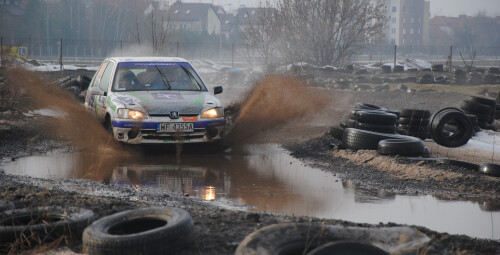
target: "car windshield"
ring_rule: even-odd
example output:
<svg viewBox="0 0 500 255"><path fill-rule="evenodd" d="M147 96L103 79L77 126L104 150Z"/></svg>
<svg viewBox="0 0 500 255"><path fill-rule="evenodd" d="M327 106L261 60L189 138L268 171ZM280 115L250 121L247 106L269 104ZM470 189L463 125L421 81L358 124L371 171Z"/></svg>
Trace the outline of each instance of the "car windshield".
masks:
<svg viewBox="0 0 500 255"><path fill-rule="evenodd" d="M118 64L113 84L112 91L138 91L161 90L201 91L207 91L207 89L200 78L189 64L185 62L123 62Z"/></svg>

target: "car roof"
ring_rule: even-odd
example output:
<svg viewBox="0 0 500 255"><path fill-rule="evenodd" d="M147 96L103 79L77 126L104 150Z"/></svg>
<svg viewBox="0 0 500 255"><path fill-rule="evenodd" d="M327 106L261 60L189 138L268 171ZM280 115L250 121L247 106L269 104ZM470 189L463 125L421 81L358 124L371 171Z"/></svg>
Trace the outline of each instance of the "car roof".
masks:
<svg viewBox="0 0 500 255"><path fill-rule="evenodd" d="M174 57L111 57L113 58L108 58L108 60L113 60L117 62L117 63L126 62L188 62L188 61L182 58Z"/></svg>

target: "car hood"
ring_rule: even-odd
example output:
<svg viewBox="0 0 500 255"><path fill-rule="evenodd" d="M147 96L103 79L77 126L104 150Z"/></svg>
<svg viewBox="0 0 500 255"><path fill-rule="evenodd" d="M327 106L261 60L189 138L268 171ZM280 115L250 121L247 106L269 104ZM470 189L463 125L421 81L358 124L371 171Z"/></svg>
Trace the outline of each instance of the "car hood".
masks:
<svg viewBox="0 0 500 255"><path fill-rule="evenodd" d="M208 92L178 91L130 91L128 92L120 92L114 93L114 97L122 103L126 108L143 111L149 115L168 115L173 110L185 115L200 114L203 110L215 107L221 107L220 101Z"/></svg>

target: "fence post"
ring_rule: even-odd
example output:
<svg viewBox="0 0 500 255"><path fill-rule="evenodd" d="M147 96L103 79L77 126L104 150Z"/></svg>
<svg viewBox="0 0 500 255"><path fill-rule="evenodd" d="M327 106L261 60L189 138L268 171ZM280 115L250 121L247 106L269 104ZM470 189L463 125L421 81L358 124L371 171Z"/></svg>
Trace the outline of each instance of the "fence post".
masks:
<svg viewBox="0 0 500 255"><path fill-rule="evenodd" d="M179 41L177 41L176 44L176 57L179 57Z"/></svg>
<svg viewBox="0 0 500 255"><path fill-rule="evenodd" d="M122 51L123 49L122 40L120 40L120 56L122 57L123 56Z"/></svg>
<svg viewBox="0 0 500 255"><path fill-rule="evenodd" d="M397 45L395 45L394 48L394 69L396 67L397 57Z"/></svg>
<svg viewBox="0 0 500 255"><path fill-rule="evenodd" d="M234 62L235 48L234 41L232 44L232 69L234 66Z"/></svg>
<svg viewBox="0 0 500 255"><path fill-rule="evenodd" d="M453 47L451 44L450 48L449 61L449 70L447 71L451 72L452 70L452 65L453 53L452 49L453 51Z"/></svg>
<svg viewBox="0 0 500 255"><path fill-rule="evenodd" d="M62 44L62 38L60 38L60 43L59 43L60 45L59 50L60 54L59 58L60 70L61 72L63 69L62 54L63 56L62 47L63 49Z"/></svg>
<svg viewBox="0 0 500 255"><path fill-rule="evenodd" d="M3 37L0 37L0 67L3 67Z"/></svg>

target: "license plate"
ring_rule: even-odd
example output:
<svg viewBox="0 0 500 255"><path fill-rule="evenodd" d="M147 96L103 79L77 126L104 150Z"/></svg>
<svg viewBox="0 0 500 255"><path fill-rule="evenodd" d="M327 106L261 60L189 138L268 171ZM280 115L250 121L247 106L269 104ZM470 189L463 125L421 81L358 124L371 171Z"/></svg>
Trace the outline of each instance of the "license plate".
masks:
<svg viewBox="0 0 500 255"><path fill-rule="evenodd" d="M194 125L195 124L186 122L187 123L158 123L157 126L157 132L193 132L194 130Z"/></svg>

